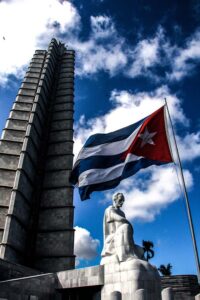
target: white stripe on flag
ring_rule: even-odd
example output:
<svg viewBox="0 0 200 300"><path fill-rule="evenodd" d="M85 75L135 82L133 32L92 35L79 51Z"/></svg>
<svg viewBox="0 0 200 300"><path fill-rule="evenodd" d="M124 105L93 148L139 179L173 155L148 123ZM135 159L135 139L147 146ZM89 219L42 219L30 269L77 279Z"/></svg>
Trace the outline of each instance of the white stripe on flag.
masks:
<svg viewBox="0 0 200 300"><path fill-rule="evenodd" d="M132 142L135 138L143 123L137 128L136 128L134 132L129 136L126 139L115 142L109 143L101 144L97 146L91 147L83 147L78 156L76 160L77 161L81 159L84 159L88 157L95 156L103 156L116 155L122 153L128 149Z"/></svg>
<svg viewBox="0 0 200 300"><path fill-rule="evenodd" d="M106 182L114 179L117 178L122 175L125 165L129 162L136 161L142 158L142 156L136 156L132 154L128 154L125 161L123 163L104 169L90 169L80 174L78 181L78 187L80 187L95 184Z"/></svg>

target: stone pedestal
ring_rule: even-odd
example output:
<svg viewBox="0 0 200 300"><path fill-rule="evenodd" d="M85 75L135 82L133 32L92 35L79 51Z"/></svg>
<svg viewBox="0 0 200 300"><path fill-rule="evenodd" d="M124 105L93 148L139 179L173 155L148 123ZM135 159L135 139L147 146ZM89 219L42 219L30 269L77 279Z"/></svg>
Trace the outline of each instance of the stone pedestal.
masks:
<svg viewBox="0 0 200 300"><path fill-rule="evenodd" d="M155 300L161 300L161 286L160 277L156 268L151 265L147 262L139 259L132 259L132 260L120 263L116 262L110 263L104 265L104 285L101 291L101 300L120 299L124 299L128 300L137 299L144 300L142 299Z"/></svg>

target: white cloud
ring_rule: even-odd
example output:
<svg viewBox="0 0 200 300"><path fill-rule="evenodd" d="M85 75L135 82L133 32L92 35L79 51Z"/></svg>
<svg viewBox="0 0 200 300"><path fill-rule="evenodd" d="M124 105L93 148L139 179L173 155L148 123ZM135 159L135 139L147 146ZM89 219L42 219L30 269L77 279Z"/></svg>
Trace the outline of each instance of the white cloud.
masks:
<svg viewBox="0 0 200 300"><path fill-rule="evenodd" d="M69 1L63 1L62 3L56 0L47 0L43 1L37 0L13 0L9 1L1 1L0 4L0 82L5 83L9 74L13 74L21 78L25 66L31 58L35 49L43 45L47 45L53 36L57 36L61 34L79 27L80 17L75 8Z"/></svg>
<svg viewBox="0 0 200 300"><path fill-rule="evenodd" d="M115 28L115 26L111 18L103 15L95 16L91 16L91 32L89 38L85 41L81 41L76 37L71 39L68 43L71 47L76 50L77 59L76 74L83 76L89 76L98 72L102 70L108 72L112 76L119 72L127 63L127 55L125 49L125 42L123 38L119 36Z"/></svg>
<svg viewBox="0 0 200 300"><path fill-rule="evenodd" d="M116 32L115 28L114 23L113 23L111 18L107 16L101 15L99 16L95 16L97 17L91 16L90 21L91 19L91 29L93 34L95 38L105 38L109 37L113 34L116 34Z"/></svg>
<svg viewBox="0 0 200 300"><path fill-rule="evenodd" d="M84 228L76 226L75 229L75 243L74 247L75 255L77 256L76 259L78 262L82 259L90 260L91 259L95 258L98 254L98 252L97 251L100 243L98 239L94 239L91 235L89 231Z"/></svg>
<svg viewBox="0 0 200 300"><path fill-rule="evenodd" d="M124 74L132 77L145 76L150 78L158 82L163 79L167 79L171 81L176 80L180 80L187 76L191 76L195 70L200 60L200 31L199 29L190 36L185 42L185 46L179 48L177 44L172 44L161 26L159 26L155 34L152 38L140 40L135 48L129 46L128 58L130 66L128 64ZM159 77L155 68L157 66L166 68L170 69Z"/></svg>
<svg viewBox="0 0 200 300"><path fill-rule="evenodd" d="M200 60L200 30L198 30L187 40L185 48L176 48L176 52L172 62L172 72L168 74L169 79L174 80L172 79L180 80L184 77L186 76L190 76L194 72L196 65Z"/></svg>
<svg viewBox="0 0 200 300"><path fill-rule="evenodd" d="M131 55L133 59L133 62L128 70L127 74L131 77L136 77L141 75L146 76L149 68L158 64L159 60L158 56L159 54L158 49L159 51L159 44L158 37L155 37L155 38L147 40L142 40L139 42L134 50Z"/></svg>
<svg viewBox="0 0 200 300"><path fill-rule="evenodd" d="M180 156L182 160L189 161L194 159L200 156L200 132L195 132L197 133L189 133L185 135L186 136L181 139L179 136L176 137L179 148Z"/></svg>
<svg viewBox="0 0 200 300"><path fill-rule="evenodd" d="M91 38L91 39L85 42L81 42L77 40L72 41L72 42L68 44L76 50L77 61L76 74L80 76L89 76L98 72L102 70L108 72L112 77L127 64L127 58L122 49L123 45L122 41L119 40L115 42L111 41L106 45L96 43L95 39Z"/></svg>
<svg viewBox="0 0 200 300"><path fill-rule="evenodd" d="M175 170L171 166L166 167L152 167L148 170L142 172L149 173L149 178L145 180L145 182L138 181L135 177L130 180L133 182L129 182L129 185L119 190L124 194L126 199L124 207L124 210L127 218L131 220L138 219L146 221L150 221L154 220L155 216L159 214L161 210L168 206L171 203L180 198L180 188ZM188 188L192 187L193 183L192 174L187 170L185 170L184 173L185 180Z"/></svg>

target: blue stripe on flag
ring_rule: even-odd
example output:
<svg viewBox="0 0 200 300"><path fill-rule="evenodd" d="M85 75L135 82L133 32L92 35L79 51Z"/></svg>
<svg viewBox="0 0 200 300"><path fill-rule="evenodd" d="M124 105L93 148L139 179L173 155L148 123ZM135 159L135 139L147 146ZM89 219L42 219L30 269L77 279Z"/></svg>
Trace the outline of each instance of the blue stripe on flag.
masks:
<svg viewBox="0 0 200 300"><path fill-rule="evenodd" d="M90 147L97 146L102 144L116 142L116 141L120 141L127 138L139 125L143 123L146 118L144 118L136 123L115 131L109 133L103 134L95 134L89 137L85 144L84 143L84 147ZM119 121L120 123L120 120Z"/></svg>
<svg viewBox="0 0 200 300"><path fill-rule="evenodd" d="M119 153L121 154L110 156L94 156L86 158L82 160L76 165L71 174L70 181L74 184L78 183L77 182L77 179L81 173L90 169L104 169L120 164L124 162L126 158L124 154L123 156L123 153Z"/></svg>
<svg viewBox="0 0 200 300"><path fill-rule="evenodd" d="M150 166L151 165L160 165L167 164L156 160L150 160L145 158L141 158L140 160L132 162L130 162L126 164L124 169L122 175L110 181L107 181L96 184L92 184L87 186L79 187L79 193L82 201L83 200L90 199L90 194L94 191L101 191L111 189L117 187L120 182L125 179L135 174L138 170L146 168Z"/></svg>

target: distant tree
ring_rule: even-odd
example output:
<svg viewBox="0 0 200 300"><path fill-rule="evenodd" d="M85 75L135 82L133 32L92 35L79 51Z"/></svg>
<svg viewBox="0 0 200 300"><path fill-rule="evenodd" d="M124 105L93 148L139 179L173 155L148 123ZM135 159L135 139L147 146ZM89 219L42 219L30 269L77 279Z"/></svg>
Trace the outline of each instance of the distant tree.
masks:
<svg viewBox="0 0 200 300"><path fill-rule="evenodd" d="M154 246L153 242L149 241L144 241L143 239L142 245L143 243L144 254L145 255L143 255L146 260L149 261L149 259L153 258L154 256L154 251L152 249Z"/></svg>
<svg viewBox="0 0 200 300"><path fill-rule="evenodd" d="M160 273L164 276L170 276L172 274L171 269L172 269L172 265L169 263L166 265L160 265L160 267L158 269Z"/></svg>

